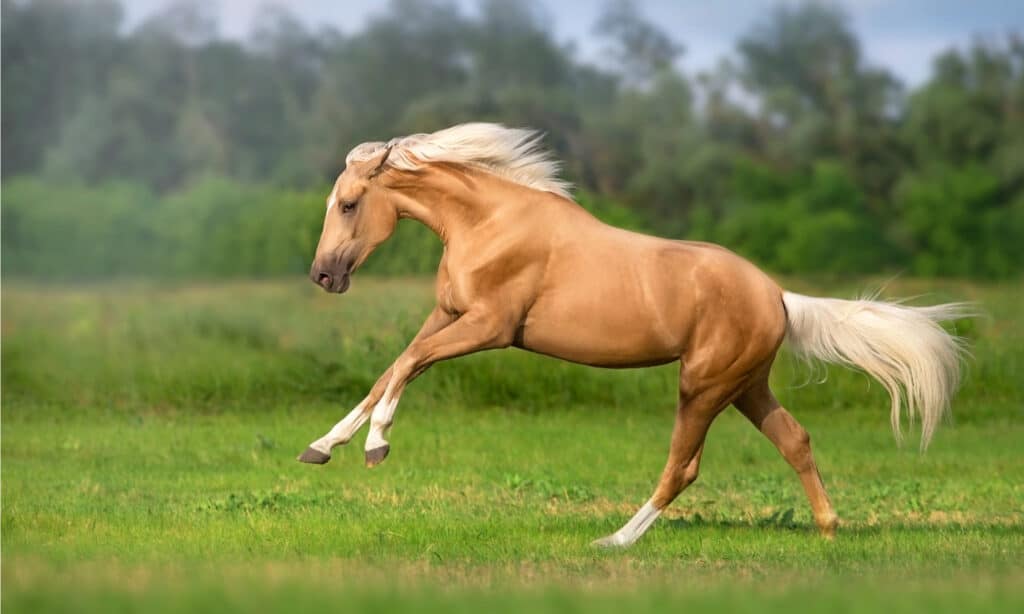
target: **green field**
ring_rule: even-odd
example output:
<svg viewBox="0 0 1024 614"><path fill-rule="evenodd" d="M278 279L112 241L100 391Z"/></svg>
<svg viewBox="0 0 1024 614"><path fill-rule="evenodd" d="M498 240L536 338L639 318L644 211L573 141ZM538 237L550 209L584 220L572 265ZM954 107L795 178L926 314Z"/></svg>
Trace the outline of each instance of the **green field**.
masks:
<svg viewBox="0 0 1024 614"><path fill-rule="evenodd" d="M345 297L327 296L302 280L171 286L147 283L58 288L5 282L3 290L2 603L5 612L74 611L586 611L668 611L694 607L727 611L1020 611L1024 606L1024 390L1024 324L1019 283L996 285L907 280L889 285L886 296L920 296L916 301L977 300L986 315L957 327L973 346L965 386L926 456L912 440L897 448L889 431L887 397L862 375L837 369L814 371L783 355L774 375L776 394L812 434L816 457L843 524L834 543L818 538L797 478L767 441L731 409L713 425L706 447L700 478L638 544L627 551L595 551L588 542L615 529L649 496L664 462L674 411L676 368L618 371L588 369L512 350L478 355L437 366L408 388L397 413L390 458L371 471L362 467L362 436L323 467L298 464L293 458L354 405L416 330L431 305L430 281L357 279ZM841 284L788 282L793 290L849 296L878 280Z"/></svg>

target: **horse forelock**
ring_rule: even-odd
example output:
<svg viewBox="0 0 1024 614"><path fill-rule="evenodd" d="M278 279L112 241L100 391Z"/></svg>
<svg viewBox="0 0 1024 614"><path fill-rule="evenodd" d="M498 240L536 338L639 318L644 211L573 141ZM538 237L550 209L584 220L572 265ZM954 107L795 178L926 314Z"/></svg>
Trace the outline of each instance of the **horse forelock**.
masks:
<svg viewBox="0 0 1024 614"><path fill-rule="evenodd" d="M511 128L492 123L466 123L428 134L415 134L385 142L367 142L354 147L346 158L346 164L370 159L384 147L392 147L385 164L401 170L415 170L430 162L446 162L463 164L489 172L525 187L554 193L570 199L571 184L559 178L560 163L541 147L542 133L531 129Z"/></svg>
<svg viewBox="0 0 1024 614"><path fill-rule="evenodd" d="M347 165L353 162L357 162L364 161L369 159L387 145L385 142L364 142L353 148L347 155L345 160Z"/></svg>

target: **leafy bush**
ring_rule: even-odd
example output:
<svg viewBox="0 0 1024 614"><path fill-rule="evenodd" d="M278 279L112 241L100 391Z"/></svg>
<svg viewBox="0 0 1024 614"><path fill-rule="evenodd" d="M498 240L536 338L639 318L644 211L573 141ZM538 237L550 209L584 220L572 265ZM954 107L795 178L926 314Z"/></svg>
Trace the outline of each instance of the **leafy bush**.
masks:
<svg viewBox="0 0 1024 614"><path fill-rule="evenodd" d="M165 278L264 277L307 272L323 222L323 200L328 188L300 191L209 176L160 198L139 184L61 185L23 177L3 184L3 271L6 276L76 279L141 276ZM775 272L844 274L908 268L916 274L1003 278L1019 273L1024 257L1024 198L1004 203L997 179L981 167L943 168L907 177L899 184L890 215L878 216L842 164L820 161L808 173L780 174L751 162L736 165L728 204L719 211L700 206L687 217L692 237L719 242ZM365 271L385 275L428 274L436 270L443 246L428 228L408 220L400 222L393 237L372 254ZM668 232L612 198L581 191L576 199L603 221L623 228L665 236Z"/></svg>
<svg viewBox="0 0 1024 614"><path fill-rule="evenodd" d="M923 275L941 275L1003 277L1019 272L1024 259L1024 196L1008 203L996 174L976 165L961 168L937 167L928 171L904 177L896 192L896 205L900 211L902 224L912 243L911 265L914 272Z"/></svg>
<svg viewBox="0 0 1024 614"><path fill-rule="evenodd" d="M75 185L58 186L31 179L20 179L3 184L2 237L3 272L23 276L60 279L134 275L155 272L160 268L157 259L160 255L161 229L153 224L159 201L140 184L116 183L90 187Z"/></svg>
<svg viewBox="0 0 1024 614"><path fill-rule="evenodd" d="M713 239L776 271L787 272L843 273L877 271L893 263L892 249L884 239L883 225L867 211L863 194L840 165L820 162L806 178L769 177L765 169L749 165L739 167L735 181L737 201L729 214L712 233Z"/></svg>

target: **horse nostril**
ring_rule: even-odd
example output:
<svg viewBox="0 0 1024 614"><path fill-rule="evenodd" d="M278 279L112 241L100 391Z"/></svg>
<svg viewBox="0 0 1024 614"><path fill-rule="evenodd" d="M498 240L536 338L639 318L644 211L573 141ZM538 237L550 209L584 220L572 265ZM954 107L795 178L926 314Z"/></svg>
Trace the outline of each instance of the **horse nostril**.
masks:
<svg viewBox="0 0 1024 614"><path fill-rule="evenodd" d="M332 282L331 276L327 273L321 272L318 276L317 283L325 289L330 287Z"/></svg>

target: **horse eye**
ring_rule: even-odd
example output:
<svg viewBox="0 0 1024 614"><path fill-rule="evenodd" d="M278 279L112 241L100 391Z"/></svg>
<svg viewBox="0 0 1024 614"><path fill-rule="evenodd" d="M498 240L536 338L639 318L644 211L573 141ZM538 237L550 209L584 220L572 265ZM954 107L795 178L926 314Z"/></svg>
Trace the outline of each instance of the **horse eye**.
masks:
<svg viewBox="0 0 1024 614"><path fill-rule="evenodd" d="M355 209L357 203L355 202L350 202L352 203L347 203L343 205L342 210L343 213L347 213Z"/></svg>

